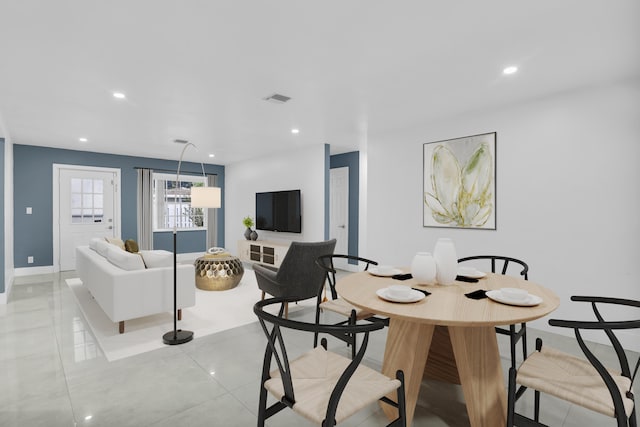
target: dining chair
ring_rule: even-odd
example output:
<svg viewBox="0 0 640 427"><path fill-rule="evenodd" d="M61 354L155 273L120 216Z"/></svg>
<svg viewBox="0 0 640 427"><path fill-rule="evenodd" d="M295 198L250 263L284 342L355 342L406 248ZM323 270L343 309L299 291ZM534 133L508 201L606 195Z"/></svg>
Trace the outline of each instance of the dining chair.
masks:
<svg viewBox="0 0 640 427"><path fill-rule="evenodd" d="M370 322L354 325L320 324L287 319L283 317L285 304L295 300L284 298L271 298L257 302L254 306L254 311L267 338L262 371L258 413L258 426L264 426L266 420L287 407L317 425L334 426L372 403L380 401L390 405L398 410L398 417L387 426L406 427L406 412L404 374L400 369L396 373L396 378L390 378L362 364L370 333L383 328L383 324ZM287 351L297 347L296 343L289 348L285 341L290 338L297 343L296 334L289 334L288 330L292 330L313 333L324 333L332 335L338 333L362 335L361 344L354 358L350 359L328 350L326 337L321 340L321 344L293 359ZM277 316L264 309L278 303L280 307ZM267 407L267 396L269 392L277 401ZM386 396L396 394L395 401Z"/></svg>
<svg viewBox="0 0 640 427"><path fill-rule="evenodd" d="M640 364L640 356L632 372L630 368L628 357L616 335L616 331L623 331L640 328L640 319L606 321L599 309L604 307L607 312L623 312L623 307L633 307L640 308L640 301L626 299L591 296L571 296L572 301L590 303L597 321L581 321L552 319L548 321L551 326L573 329L578 344L585 358L579 358L543 345L541 339L536 339L536 351L526 358L517 370L511 366L509 374L507 426L542 426L539 420L540 404L540 393L544 393L616 419L618 427L637 427L634 397L632 390L633 382ZM616 354L619 365L616 369L607 369L587 343L583 337L583 333L593 333L593 331L602 331L610 342ZM517 384L522 389L530 388L534 390L534 419L515 412L515 402L518 397Z"/></svg>
<svg viewBox="0 0 640 427"><path fill-rule="evenodd" d="M343 259L348 262L353 261L353 265L357 265L365 271L368 271L369 267L379 265L376 261L352 255L338 254L327 254L317 258L316 263L326 274L326 282L322 285L317 297L315 319L316 324L320 324L320 314L324 311L329 311L346 317L347 319L337 323L337 325L354 324L360 320L365 320L382 323L385 327L389 325L389 319L376 316L372 313L356 307L339 297L335 289L337 272L334 261L337 259ZM333 336L345 342L351 347L352 353L352 358L355 357L355 335L350 334L346 334L342 333ZM314 346L317 346L318 338L318 334L314 333ZM330 298L325 297L326 285L328 283L329 294Z"/></svg>
<svg viewBox="0 0 640 427"><path fill-rule="evenodd" d="M471 256L458 259L458 263L468 262L477 260L490 261L491 272L494 273L498 272L503 275L514 272L514 269L520 269L517 273L528 281L528 266L524 261L514 258L504 256L490 255L478 255L476 256ZM515 368L517 366L516 347L519 340L522 339L523 359L527 357L526 326L526 322L522 322L518 330L516 324L509 325L507 329L503 327L496 327L495 329L498 334L504 335L508 335L510 340L510 345L511 367Z"/></svg>
<svg viewBox="0 0 640 427"><path fill-rule="evenodd" d="M281 263L279 268L258 264L253 265L258 287L262 292L263 301L266 294L276 297L295 297L296 301L305 300L317 296L318 290L326 279L325 271L314 262L319 256L333 253L336 245L336 238L327 241L313 242L292 242ZM288 317L288 302L285 308L285 317Z"/></svg>

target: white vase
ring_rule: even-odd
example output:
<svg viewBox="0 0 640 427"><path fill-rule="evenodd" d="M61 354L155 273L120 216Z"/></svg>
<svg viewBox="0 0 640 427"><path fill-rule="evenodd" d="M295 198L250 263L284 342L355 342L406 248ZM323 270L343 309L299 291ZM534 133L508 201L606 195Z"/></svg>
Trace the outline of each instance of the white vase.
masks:
<svg viewBox="0 0 640 427"><path fill-rule="evenodd" d="M453 284L457 275L457 256L454 244L450 238L439 238L434 249L433 256L436 266L436 280L439 285L448 285Z"/></svg>
<svg viewBox="0 0 640 427"><path fill-rule="evenodd" d="M428 252L418 252L414 257L411 264L411 274L418 284L434 284L436 281L436 265L433 256Z"/></svg>

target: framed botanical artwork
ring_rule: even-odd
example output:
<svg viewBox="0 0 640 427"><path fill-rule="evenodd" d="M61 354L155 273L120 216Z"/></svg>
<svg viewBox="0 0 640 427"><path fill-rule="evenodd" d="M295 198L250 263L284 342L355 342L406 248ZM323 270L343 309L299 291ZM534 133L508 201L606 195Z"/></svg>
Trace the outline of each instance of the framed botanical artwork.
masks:
<svg viewBox="0 0 640 427"><path fill-rule="evenodd" d="M496 132L422 144L423 145L423 227L437 227L496 230Z"/></svg>

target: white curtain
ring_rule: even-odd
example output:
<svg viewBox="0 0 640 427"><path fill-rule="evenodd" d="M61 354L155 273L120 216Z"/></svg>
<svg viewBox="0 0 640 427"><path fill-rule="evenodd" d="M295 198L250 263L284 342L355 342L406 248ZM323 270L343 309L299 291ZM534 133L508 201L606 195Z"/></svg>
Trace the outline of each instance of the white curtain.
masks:
<svg viewBox="0 0 640 427"><path fill-rule="evenodd" d="M153 171L150 169L137 169L137 240L139 249L148 250L153 249L153 221L152 214Z"/></svg>
<svg viewBox="0 0 640 427"><path fill-rule="evenodd" d="M208 209L208 217L206 239L207 244L207 248L218 246L217 241L217 221L218 209ZM215 187L217 182L217 175L207 175L207 186L211 187Z"/></svg>

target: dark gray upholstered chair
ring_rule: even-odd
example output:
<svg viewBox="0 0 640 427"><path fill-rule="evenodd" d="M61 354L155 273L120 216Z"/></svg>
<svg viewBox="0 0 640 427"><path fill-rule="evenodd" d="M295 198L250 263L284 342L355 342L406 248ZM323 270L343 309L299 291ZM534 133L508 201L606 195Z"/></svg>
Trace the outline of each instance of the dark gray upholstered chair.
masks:
<svg viewBox="0 0 640 427"><path fill-rule="evenodd" d="M545 426L539 421L540 403L540 392L544 393L616 419L616 426L621 427L637 427L636 412L633 391L633 383L640 365L640 359L636 360L635 369L630 366L628 356L615 334L640 328L640 320L637 316L640 301L618 298L591 296L571 296L572 301L590 304L596 320L583 321L552 319L548 321L551 326L573 329L575 337L584 357L577 357L543 345L541 339L536 339L536 351L527 357L517 370L511 366L509 373L509 384L507 426ZM615 367L606 367L601 360L604 353L591 343L583 338L583 334L593 334L596 330L607 336L619 362ZM515 402L527 388L534 389L534 410L533 419L515 412ZM635 308L632 319L620 314L626 308ZM605 314L615 318L615 320L604 320Z"/></svg>
<svg viewBox="0 0 640 427"><path fill-rule="evenodd" d="M326 278L326 272L314 262L320 256L333 253L336 245L336 239L326 241L316 242L292 242L279 268L271 267L255 263L253 267L256 277L258 286L262 292L262 299L268 294L274 297L284 297L298 301L316 297ZM285 317L288 317L288 302L285 307Z"/></svg>
<svg viewBox="0 0 640 427"><path fill-rule="evenodd" d="M486 261L490 261L491 272L504 275L509 274L515 275L516 272L526 280L528 280L528 265L523 261L511 257L491 255L479 255L461 258L457 261L460 263L478 260ZM526 323L522 322L518 330L515 325L509 325L508 329L496 327L497 334L508 335L510 340L511 367L514 368L517 366L516 355L516 346L518 341L522 340L523 359L527 357Z"/></svg>

